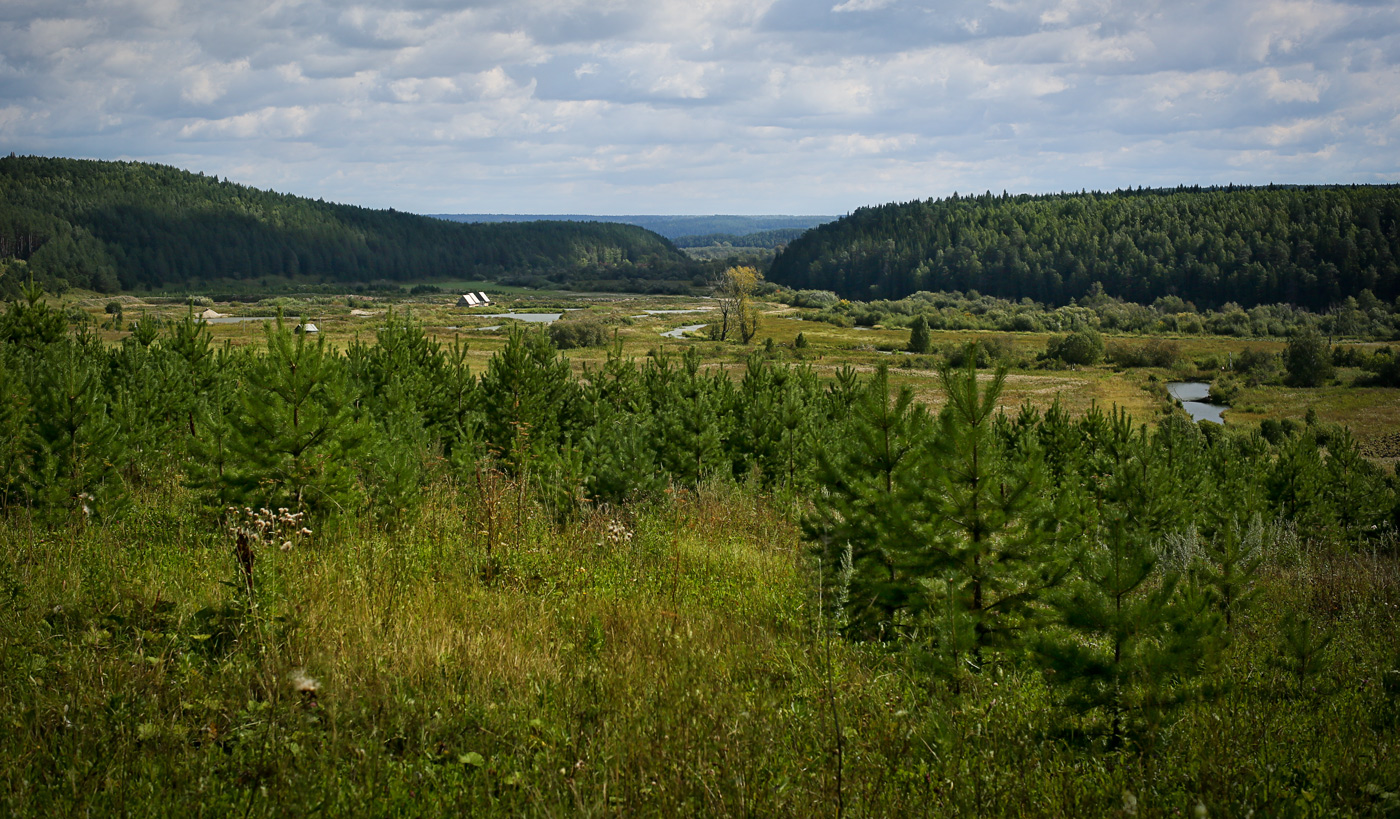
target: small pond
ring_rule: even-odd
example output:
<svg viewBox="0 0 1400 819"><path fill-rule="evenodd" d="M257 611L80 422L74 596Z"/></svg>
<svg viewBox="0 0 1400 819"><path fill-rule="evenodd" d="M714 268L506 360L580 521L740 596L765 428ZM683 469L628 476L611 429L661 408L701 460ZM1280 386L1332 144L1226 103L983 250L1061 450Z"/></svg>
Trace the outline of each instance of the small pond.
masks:
<svg viewBox="0 0 1400 819"><path fill-rule="evenodd" d="M1206 420L1219 424L1224 424L1223 413L1230 407L1209 403L1209 384L1204 382L1168 382L1167 387L1169 394L1181 404L1194 421Z"/></svg>
<svg viewBox="0 0 1400 819"><path fill-rule="evenodd" d="M676 328L672 330L661 333L662 337L673 338L681 338L687 333L697 331L707 326L706 324L698 324L694 325L688 325Z"/></svg>

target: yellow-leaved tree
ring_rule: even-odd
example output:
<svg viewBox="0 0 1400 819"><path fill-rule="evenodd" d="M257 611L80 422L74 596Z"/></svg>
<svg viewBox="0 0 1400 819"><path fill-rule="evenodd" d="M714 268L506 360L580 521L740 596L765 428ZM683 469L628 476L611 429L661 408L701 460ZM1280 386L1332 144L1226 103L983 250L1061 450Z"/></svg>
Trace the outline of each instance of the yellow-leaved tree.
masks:
<svg viewBox="0 0 1400 819"><path fill-rule="evenodd" d="M719 301L720 321L711 327L711 335L721 340L727 340L732 333L737 334L741 343L748 344L757 333L759 320L757 307L754 303L754 295L764 276L753 266L737 266L726 269L713 283Z"/></svg>

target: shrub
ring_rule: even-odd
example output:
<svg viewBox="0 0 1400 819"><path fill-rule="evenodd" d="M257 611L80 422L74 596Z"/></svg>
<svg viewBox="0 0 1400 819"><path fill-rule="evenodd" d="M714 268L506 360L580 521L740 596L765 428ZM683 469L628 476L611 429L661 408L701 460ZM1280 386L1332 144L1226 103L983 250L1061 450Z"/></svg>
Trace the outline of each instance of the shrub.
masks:
<svg viewBox="0 0 1400 819"><path fill-rule="evenodd" d="M1245 376L1246 383L1253 386L1273 380L1281 374L1282 370L1280 357L1276 354L1248 347L1233 360L1233 368L1236 373Z"/></svg>
<svg viewBox="0 0 1400 819"><path fill-rule="evenodd" d="M1210 402L1219 405L1232 405L1238 397L1241 390L1241 384L1232 376L1227 375L1216 379L1212 382L1209 391Z"/></svg>
<svg viewBox="0 0 1400 819"><path fill-rule="evenodd" d="M607 324L596 316L574 320L559 320L550 325L548 332L557 349L568 349L603 346L607 343L611 335Z"/></svg>
<svg viewBox="0 0 1400 819"><path fill-rule="evenodd" d="M799 290L790 294L791 304L796 307L813 308L821 308L833 306L840 300L834 292L823 290Z"/></svg>
<svg viewBox="0 0 1400 819"><path fill-rule="evenodd" d="M1047 346L1045 357L1073 365L1088 365L1095 364L1103 358L1104 350L1104 343L1101 335L1093 329L1085 329L1052 338Z"/></svg>
<svg viewBox="0 0 1400 819"><path fill-rule="evenodd" d="M1294 386L1305 387L1317 387L1331 380L1335 375L1335 367L1332 362L1326 343L1316 331L1310 329L1290 339L1286 355L1286 366L1289 383Z"/></svg>
<svg viewBox="0 0 1400 819"><path fill-rule="evenodd" d="M1162 339L1152 339L1146 343L1136 346L1120 343L1109 345L1106 349L1106 356L1112 363L1124 367L1144 367L1173 368L1181 359L1180 347L1176 342Z"/></svg>
<svg viewBox="0 0 1400 819"><path fill-rule="evenodd" d="M1362 366L1371 374L1366 380L1366 384L1374 386L1400 387L1400 348L1388 348L1376 351Z"/></svg>

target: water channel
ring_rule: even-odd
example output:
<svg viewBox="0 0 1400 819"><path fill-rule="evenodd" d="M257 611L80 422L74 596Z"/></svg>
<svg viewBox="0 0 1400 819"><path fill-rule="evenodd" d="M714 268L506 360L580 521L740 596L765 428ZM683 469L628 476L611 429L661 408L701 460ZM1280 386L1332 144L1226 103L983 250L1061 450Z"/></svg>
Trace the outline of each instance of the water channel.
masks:
<svg viewBox="0 0 1400 819"><path fill-rule="evenodd" d="M1230 407L1209 403L1209 384L1205 382L1168 382L1167 388L1170 395L1181 404L1194 421L1205 420L1224 425L1223 413Z"/></svg>
<svg viewBox="0 0 1400 819"><path fill-rule="evenodd" d="M708 325L703 324L682 326L660 334L664 337L671 338L682 338L685 334L700 330Z"/></svg>

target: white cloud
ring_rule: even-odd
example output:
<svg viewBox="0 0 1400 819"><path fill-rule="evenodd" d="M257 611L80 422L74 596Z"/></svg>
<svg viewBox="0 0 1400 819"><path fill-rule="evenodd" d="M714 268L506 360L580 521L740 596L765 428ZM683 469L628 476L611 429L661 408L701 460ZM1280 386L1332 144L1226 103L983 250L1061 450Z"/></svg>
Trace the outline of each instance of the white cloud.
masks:
<svg viewBox="0 0 1400 819"><path fill-rule="evenodd" d="M846 0L846 1L831 7L831 11L838 13L851 12L872 11L880 9L890 5L895 0Z"/></svg>
<svg viewBox="0 0 1400 819"><path fill-rule="evenodd" d="M411 210L844 212L861 204L971 190L1035 190L1226 181L1385 181L1399 176L1400 7L1314 0L849 0L816 6L801 0L415 0L245 0L210 4L168 0L105 0L101 3L15 3L0 10L0 137L15 151L151 159L306 195Z"/></svg>

